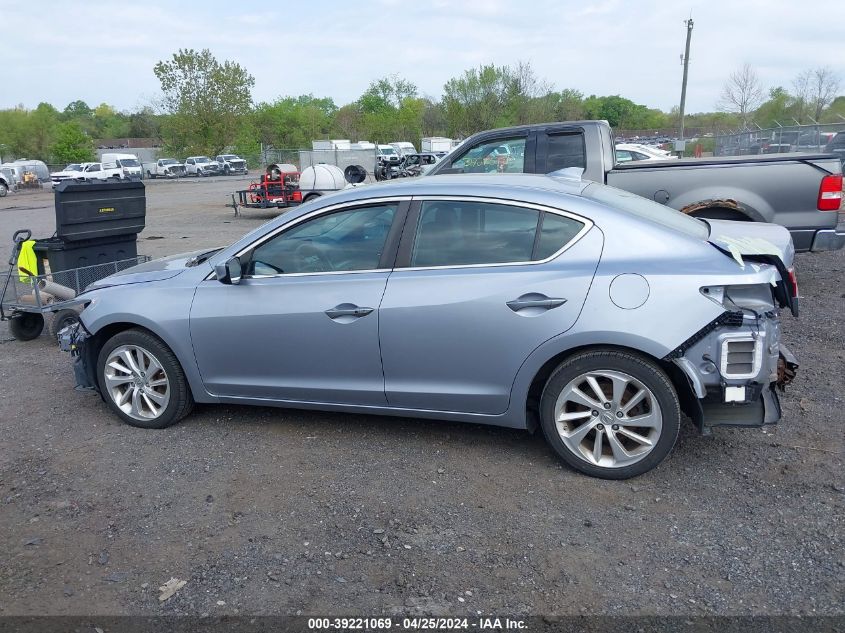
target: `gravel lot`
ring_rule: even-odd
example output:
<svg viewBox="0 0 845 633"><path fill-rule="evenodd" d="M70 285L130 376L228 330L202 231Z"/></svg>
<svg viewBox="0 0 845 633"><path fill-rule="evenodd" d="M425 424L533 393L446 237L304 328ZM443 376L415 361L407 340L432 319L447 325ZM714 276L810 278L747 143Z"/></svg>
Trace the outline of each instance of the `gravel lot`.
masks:
<svg viewBox="0 0 845 633"><path fill-rule="evenodd" d="M701 438L688 424L670 458L659 468L629 483L590 479L561 466L540 437L517 431L440 422L254 408L200 406L187 420L165 431L146 431L121 424L95 395L74 392L69 361L46 336L25 344L12 339L4 322L0 331L0 614L381 614L420 613L477 614L845 614L845 477L843 473L843 406L845 402L845 252L798 256L797 265L804 308L800 320L785 316L785 339L801 363L800 375L784 397L784 420L773 428L748 430L723 429ZM249 211L237 219L226 205L228 192L246 182L244 178L149 183L147 229L140 235L139 252L157 256L225 244L273 216ZM40 238L54 232L52 193L19 193L0 200L0 255L7 260L14 229L28 227ZM171 599L160 603L158 587L173 577L188 581Z"/></svg>

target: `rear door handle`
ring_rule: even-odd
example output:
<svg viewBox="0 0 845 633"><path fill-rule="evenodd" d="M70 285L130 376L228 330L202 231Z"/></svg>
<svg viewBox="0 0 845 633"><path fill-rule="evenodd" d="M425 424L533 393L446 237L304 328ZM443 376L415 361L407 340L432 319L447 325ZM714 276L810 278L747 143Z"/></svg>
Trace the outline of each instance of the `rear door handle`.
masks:
<svg viewBox="0 0 845 633"><path fill-rule="evenodd" d="M515 312L528 308L542 308L548 310L561 306L568 301L564 298L551 298L543 296L532 295L525 295L514 300L507 302L507 306Z"/></svg>
<svg viewBox="0 0 845 633"><path fill-rule="evenodd" d="M329 318L334 319L342 317L354 317L356 318L365 316L373 312L373 308L367 307L359 307L352 304L341 304L325 311L325 313Z"/></svg>

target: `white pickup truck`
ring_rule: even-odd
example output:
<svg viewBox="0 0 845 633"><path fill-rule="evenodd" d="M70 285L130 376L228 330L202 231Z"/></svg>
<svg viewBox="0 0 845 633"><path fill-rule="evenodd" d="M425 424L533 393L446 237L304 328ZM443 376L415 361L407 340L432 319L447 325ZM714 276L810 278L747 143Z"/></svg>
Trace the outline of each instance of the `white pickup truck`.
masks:
<svg viewBox="0 0 845 633"><path fill-rule="evenodd" d="M197 177L216 175L220 173L220 167L217 161L212 160L206 156L194 156L187 158L185 163L187 175L193 175Z"/></svg>
<svg viewBox="0 0 845 633"><path fill-rule="evenodd" d="M246 161L238 156L233 154L216 155L215 159L219 166L220 171L225 175L236 174L247 174L248 170Z"/></svg>
<svg viewBox="0 0 845 633"><path fill-rule="evenodd" d="M143 163L143 172L145 177L149 179L154 179L158 177L167 178L178 178L186 175L186 165L173 158L161 158L154 162Z"/></svg>

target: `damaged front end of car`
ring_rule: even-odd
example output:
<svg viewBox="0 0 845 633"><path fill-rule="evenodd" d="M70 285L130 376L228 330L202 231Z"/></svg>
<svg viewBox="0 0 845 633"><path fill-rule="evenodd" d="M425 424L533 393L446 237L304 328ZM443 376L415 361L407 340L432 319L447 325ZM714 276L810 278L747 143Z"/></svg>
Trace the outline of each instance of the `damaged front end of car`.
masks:
<svg viewBox="0 0 845 633"><path fill-rule="evenodd" d="M90 339L90 335L79 321L62 329L57 336L60 350L71 354L75 381L75 389L82 391L99 391L94 370L96 360L91 358L94 349L85 343Z"/></svg>

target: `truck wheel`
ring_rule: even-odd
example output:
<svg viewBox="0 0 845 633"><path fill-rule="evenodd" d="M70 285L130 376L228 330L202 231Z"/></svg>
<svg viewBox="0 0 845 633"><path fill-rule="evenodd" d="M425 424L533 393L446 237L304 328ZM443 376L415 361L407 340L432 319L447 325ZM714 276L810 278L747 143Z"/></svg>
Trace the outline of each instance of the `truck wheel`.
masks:
<svg viewBox="0 0 845 633"><path fill-rule="evenodd" d="M608 479L625 479L645 473L658 465L670 452L678 436L681 414L678 396L669 378L657 364L647 358L619 350L606 349L581 352L567 359L553 373L544 387L540 408L541 426L547 441L562 460L575 469L592 476Z"/></svg>
<svg viewBox="0 0 845 633"><path fill-rule="evenodd" d="M44 326L44 319L42 315L37 313L22 313L11 318L9 322L10 330L15 339L22 341L28 341L37 338L43 330Z"/></svg>
<svg viewBox="0 0 845 633"><path fill-rule="evenodd" d="M98 357L97 374L101 392L109 407L127 424L148 429L161 429L173 425L188 414L193 406L193 399L185 375L177 358L166 344L157 337L142 329L131 329L116 334L105 343Z"/></svg>
<svg viewBox="0 0 845 633"><path fill-rule="evenodd" d="M78 313L72 309L63 309L53 314L49 328L49 333L54 339L58 339L59 332L64 328L79 321Z"/></svg>
<svg viewBox="0 0 845 633"><path fill-rule="evenodd" d="M8 191L8 186L4 183L0 183L0 198L4 197L7 195Z"/></svg>
<svg viewBox="0 0 845 633"><path fill-rule="evenodd" d="M147 177L150 179L155 179L156 177L156 175L152 174L151 171L147 170Z"/></svg>
<svg viewBox="0 0 845 633"><path fill-rule="evenodd" d="M321 195L316 193L310 193L312 194L308 194L303 200L303 204L304 203L317 198Z"/></svg>
<svg viewBox="0 0 845 633"><path fill-rule="evenodd" d="M230 170L229 166L225 166L223 172L225 176L231 175L230 174Z"/></svg>

